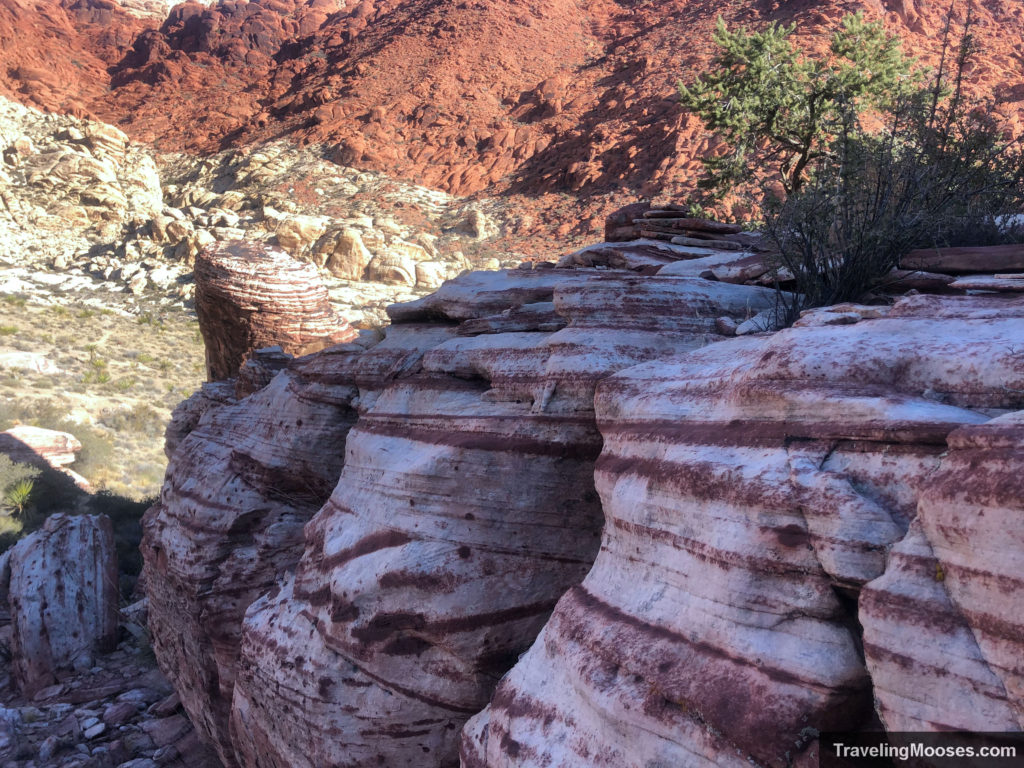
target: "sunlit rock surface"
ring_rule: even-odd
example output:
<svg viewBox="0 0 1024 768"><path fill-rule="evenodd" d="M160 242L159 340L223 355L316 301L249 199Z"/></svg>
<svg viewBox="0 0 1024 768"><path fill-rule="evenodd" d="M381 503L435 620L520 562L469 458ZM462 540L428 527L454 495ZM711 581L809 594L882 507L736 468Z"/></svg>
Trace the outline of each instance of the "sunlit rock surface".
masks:
<svg viewBox="0 0 1024 768"><path fill-rule="evenodd" d="M0 567L11 614L11 667L15 681L22 692L30 697L39 690L55 683L59 673L92 666L94 653L112 651L117 642L119 592L113 530L107 516L55 514L49 517L42 528L18 542L4 557L5 562Z"/></svg>
<svg viewBox="0 0 1024 768"><path fill-rule="evenodd" d="M304 354L355 339L358 333L333 311L327 291L315 268L309 264L296 261L281 251L255 243L235 240L204 251L197 257L195 267L196 309L206 348L208 378L212 381L235 377L246 356L253 351L278 344L288 354Z"/></svg>
<svg viewBox="0 0 1024 768"><path fill-rule="evenodd" d="M768 290L682 278L647 278L625 273L565 270L518 270L469 276L450 282L433 297L393 309L397 323L377 347L351 356L332 350L302 360L249 399L213 412L180 444L147 536L147 568L170 573L179 581L164 603L151 606L153 632L167 636L175 622L196 627L189 648L157 648L170 674L189 690L181 698L228 760L246 765L452 765L462 723L486 704L499 678L530 645L563 591L583 578L597 552L602 515L592 476L601 441L593 416L593 389L601 378L645 359L663 359L721 340L714 319L725 314L740 320L769 306L774 296ZM360 412L342 451L317 451L324 480L333 468L337 482L330 500L306 527L305 543L273 545L276 559L217 543L234 524L244 538L269 539L282 504L264 491L241 504L225 490L253 481L235 458L241 433L262 442L260 450L291 466L296 456L279 416L343 382L352 388L348 404ZM195 527L185 489L217 488L215 533ZM257 504L272 509L242 527L236 509ZM289 557L298 570L279 588L270 585ZM194 655L205 662L197 671L174 671L175 662ZM249 607L237 662L240 613L262 591L268 594ZM315 368L318 383L284 385L288 375L310 382ZM223 724L233 687L230 735ZM497 333L515 315L514 331ZM160 554L178 546L188 556ZM212 695L201 680L218 680ZM212 451L226 455L214 463L207 454ZM288 385L300 403L289 403ZM201 650L208 639L216 652Z"/></svg>
<svg viewBox="0 0 1024 768"><path fill-rule="evenodd" d="M873 675L883 720L894 711L891 728L928 722L897 698L913 686L948 695L957 683L968 691L942 700L945 722L967 726L980 721L974 703L987 695L991 722L1013 727L1013 707L998 690L1019 681L1019 617L1009 618L1021 571L1012 509L1019 509L1019 492L1007 478L1020 475L1005 463L1018 423L984 423L1024 401L1024 359L1017 353L1024 307L1019 301L967 297L914 297L899 302L887 316L839 326L808 324L772 336L717 344L672 361L639 365L601 383L596 400L604 447L595 472L606 520L600 555L584 582L566 593L535 645L500 684L490 705L465 730L461 757L465 766L599 766L788 764L811 756L816 731L855 729L870 715ZM886 592L920 590L906 563L916 555L930 562L918 529L903 539L920 503L921 521L948 573L933 598L932 612L883 613ZM916 673L879 660L881 645L934 664L945 653L961 656L949 680L936 682L934 668ZM855 596L874 578L863 599L867 669L860 658Z"/></svg>

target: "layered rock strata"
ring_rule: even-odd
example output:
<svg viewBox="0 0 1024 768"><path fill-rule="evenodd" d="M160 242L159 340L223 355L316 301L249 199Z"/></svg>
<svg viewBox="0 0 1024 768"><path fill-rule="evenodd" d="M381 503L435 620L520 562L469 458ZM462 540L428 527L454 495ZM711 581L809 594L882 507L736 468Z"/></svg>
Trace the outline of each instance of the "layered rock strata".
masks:
<svg viewBox="0 0 1024 768"><path fill-rule="evenodd" d="M237 405L229 393L182 429L161 502L148 514L144 546L155 648L189 712L228 766L452 766L485 766L810 765L818 732L880 724L890 730L976 728L984 721L1020 730L1020 625L1007 608L1020 588L1018 462L1024 370L1019 351L1024 305L1016 296L907 296L891 307L848 305L812 311L782 333L725 339L739 324L772 307L772 291L691 277L602 269L539 268L464 275L425 299L391 308L393 324L380 344L341 345L289 362L276 350L254 358Z"/></svg>
<svg viewBox="0 0 1024 768"><path fill-rule="evenodd" d="M0 571L11 614L11 668L15 682L27 697L57 681L57 673L71 669L87 669L93 666L93 654L112 650L117 641L119 595L114 537L110 520L105 516L74 516L59 514L48 517L42 528L19 542L4 556Z"/></svg>
<svg viewBox="0 0 1024 768"><path fill-rule="evenodd" d="M179 434L159 502L145 514L142 548L150 603L149 623L154 649L165 673L174 684L200 733L211 743L226 729L241 619L247 606L275 583L280 574L297 560L302 550L302 527L330 494L341 465L347 433L356 419L352 403L358 390L348 381L325 382L315 367L300 361L238 405L226 397L220 402L207 402L197 424ZM363 352L362 347L340 347L332 359L345 359Z"/></svg>
<svg viewBox="0 0 1024 768"><path fill-rule="evenodd" d="M203 730L218 743L226 761L249 765L453 765L459 732L466 719L485 705L496 682L533 640L561 593L583 577L596 552L602 519L592 473L601 442L592 411L594 386L602 377L643 360L667 358L721 339L714 318L725 315L741 319L772 304L771 291L692 279L641 277L627 273L539 269L469 275L446 284L436 295L392 310L396 322L379 345L357 355L331 349L299 362L238 406L217 409L180 444L159 509L147 531L147 571L163 572L158 548L165 537L225 573L224 551L191 524L191 507L174 488L179 477L198 487L236 483L238 470L221 462L193 481L203 441L225 444L260 410L270 413L287 405L281 381L289 376L321 377L318 393L347 385L351 404L358 393L359 421L345 439L344 465L331 498L307 527L302 553L289 549L298 570L279 589L259 580L278 570L246 557L250 574L232 573L231 585L260 583L267 594L248 608L237 665L234 661L244 600L218 583L204 591L205 613L232 634L219 638L218 692L198 694L205 673L182 672L179 665L202 647L157 648L170 674L182 677L183 701L198 722L213 704L219 716ZM168 633L172 624L195 624L190 600L156 600L151 609L154 634ZM194 593L204 569L191 566L177 575L177 590ZM231 526L238 500L216 511L219 529ZM230 735L222 724L232 680L234 684ZM267 521L253 520L252 537L267 529ZM268 444L260 450L283 455L284 446ZM336 473L343 454L330 452ZM305 737L312 726L325 737ZM264 494L263 506L280 506ZM281 393L272 409L271 390Z"/></svg>
<svg viewBox="0 0 1024 768"><path fill-rule="evenodd" d="M315 268L308 264L295 261L282 252L256 243L235 240L204 251L196 260L195 271L197 313L206 348L208 378L220 380L234 377L247 354L258 349L277 345L290 354L306 354L328 346L353 340L358 333L334 313L326 290Z"/></svg>
<svg viewBox="0 0 1024 768"><path fill-rule="evenodd" d="M1021 604L1024 588L1024 496L1021 492L1021 472L1024 467L1024 411L1016 411L979 426L961 428L949 436L950 455L922 498L920 509L922 525L942 566L942 582L953 602L971 628L985 662L1001 684L1016 717L1016 727L1006 730L1024 730L1024 618L1015 607ZM1001 386L1006 396L1020 400L1022 377L1009 375ZM1024 311L1016 313L1019 321Z"/></svg>
<svg viewBox="0 0 1024 768"><path fill-rule="evenodd" d="M1020 622L1007 616L1007 597L1019 590L1020 552L1012 519L1020 501L1002 469L1020 424L987 420L1024 403L1024 364L1016 351L1024 307L1018 299L913 297L900 302L885 316L823 325L811 314L789 331L707 347L675 360L637 366L600 383L595 404L605 445L595 471L606 519L601 551L586 580L563 597L537 642L499 686L488 709L469 722L461 755L465 768L512 766L785 765L811 760L817 731L857 729L872 710L872 684L887 727L975 727L986 714L1002 727L1019 729L1011 686L1019 678ZM916 571L928 570L929 556L922 529L952 573L902 615L883 596L914 590L907 562L916 557ZM943 719L903 705L915 686L942 697ZM868 586L862 609L868 667L862 661L855 600L865 582ZM958 660L944 681L935 667L945 648ZM898 652L919 663L892 661Z"/></svg>
<svg viewBox="0 0 1024 768"><path fill-rule="evenodd" d="M959 428L948 437L949 453L923 493L913 531L894 551L887 573L866 587L861 604L865 654L875 685L875 696L880 716L887 729L899 731L934 731L953 730L999 732L1024 730L1024 636L1020 616L1011 606L1019 605L1024 584L1024 533L1019 475L1024 467L1024 412L1016 411L981 425ZM942 642L906 643L908 624Z"/></svg>

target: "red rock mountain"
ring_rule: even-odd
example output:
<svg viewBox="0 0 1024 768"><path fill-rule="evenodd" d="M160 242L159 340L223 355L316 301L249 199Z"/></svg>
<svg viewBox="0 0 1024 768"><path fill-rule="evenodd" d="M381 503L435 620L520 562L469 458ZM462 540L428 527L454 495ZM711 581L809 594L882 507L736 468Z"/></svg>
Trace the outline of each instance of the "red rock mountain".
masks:
<svg viewBox="0 0 1024 768"><path fill-rule="evenodd" d="M0 91L43 108L93 114L162 149L205 152L282 136L324 144L339 163L376 170L458 194L513 194L534 217L523 227L542 225L545 211L571 208L560 192L583 198L574 220L594 230L601 210L639 196L681 193L695 177L697 157L708 150L707 137L676 103L675 82L695 78L714 52L709 36L719 12L731 23L756 26L770 20L797 23L800 36L820 48L842 14L861 9L886 21L925 62L936 58L946 4L906 0L751 2L724 5L706 0L433 0L270 0L221 2L210 8L191 1L174 7L165 19L104 0L0 0ZM992 0L974 8L981 51L969 76L974 90L995 95L1016 129L1024 102L1024 4L1010 0Z"/></svg>

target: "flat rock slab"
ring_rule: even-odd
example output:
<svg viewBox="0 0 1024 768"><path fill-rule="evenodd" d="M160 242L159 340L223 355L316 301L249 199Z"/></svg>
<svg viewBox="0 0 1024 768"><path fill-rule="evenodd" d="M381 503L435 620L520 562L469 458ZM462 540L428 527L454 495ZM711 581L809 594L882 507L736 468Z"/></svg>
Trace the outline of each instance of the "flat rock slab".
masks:
<svg viewBox="0 0 1024 768"><path fill-rule="evenodd" d="M971 290L990 291L1002 293L1009 293L1024 292L1024 274L999 274L995 275L973 276L959 279L951 283L949 287L965 290Z"/></svg>
<svg viewBox="0 0 1024 768"><path fill-rule="evenodd" d="M902 259L901 265L903 269L959 274L1004 272L1014 270L1024 270L1024 244L971 247L959 247L913 250Z"/></svg>

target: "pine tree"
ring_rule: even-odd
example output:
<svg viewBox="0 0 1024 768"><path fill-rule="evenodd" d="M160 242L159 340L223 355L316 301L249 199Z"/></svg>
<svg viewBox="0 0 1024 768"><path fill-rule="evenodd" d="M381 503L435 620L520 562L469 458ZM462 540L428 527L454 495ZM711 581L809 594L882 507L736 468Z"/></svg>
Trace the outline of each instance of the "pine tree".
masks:
<svg viewBox="0 0 1024 768"><path fill-rule="evenodd" d="M862 13L846 15L832 38L829 54L823 58L808 57L790 40L796 25L769 24L762 32L750 32L745 26L731 32L719 16L714 39L720 50L708 72L691 85L678 84L682 103L702 119L707 129L719 135L730 148L726 154L705 159L707 174L700 186L719 195L762 175L758 171L776 168L785 194L797 193L819 159L830 152L830 139L868 110L883 108L920 80L913 70L913 60L904 55L898 39L888 34L879 22L866 22Z"/></svg>

